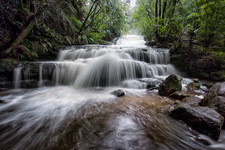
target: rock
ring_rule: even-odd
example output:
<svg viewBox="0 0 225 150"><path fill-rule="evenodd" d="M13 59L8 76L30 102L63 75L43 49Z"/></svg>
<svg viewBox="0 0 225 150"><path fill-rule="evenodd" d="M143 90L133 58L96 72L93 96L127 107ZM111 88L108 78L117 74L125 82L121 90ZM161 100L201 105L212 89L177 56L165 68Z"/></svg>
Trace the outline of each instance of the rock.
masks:
<svg viewBox="0 0 225 150"><path fill-rule="evenodd" d="M205 106L207 106L215 110L225 118L225 82L221 82L223 83L219 83L215 84L211 87L206 95L202 101L200 105ZM225 128L225 125L222 127Z"/></svg>
<svg viewBox="0 0 225 150"><path fill-rule="evenodd" d="M176 104L180 104L182 102L178 100L177 100L173 103Z"/></svg>
<svg viewBox="0 0 225 150"><path fill-rule="evenodd" d="M209 90L214 84L214 83L210 81L201 80L203 86L207 87Z"/></svg>
<svg viewBox="0 0 225 150"><path fill-rule="evenodd" d="M224 120L224 118L214 110L210 108L206 107L190 106L189 104L185 103L179 103L181 104L176 104L170 107L169 110L170 115L175 118L181 120L194 129L200 132L209 136L215 140L218 140L221 130Z"/></svg>
<svg viewBox="0 0 225 150"><path fill-rule="evenodd" d="M187 97L188 97L190 96L182 92L177 91L173 93L170 95L170 97L178 100L182 100Z"/></svg>
<svg viewBox="0 0 225 150"><path fill-rule="evenodd" d="M191 90L196 90L200 89L201 85L199 79L196 78L192 80L194 81L188 84L188 89Z"/></svg>
<svg viewBox="0 0 225 150"><path fill-rule="evenodd" d="M116 90L110 93L118 97L124 96L125 94L125 92L123 90L120 89Z"/></svg>
<svg viewBox="0 0 225 150"><path fill-rule="evenodd" d="M159 86L159 95L164 96L168 96L177 91L181 91L182 89L181 81L178 78L175 74L174 74L170 75L170 76L166 78L166 80L162 82Z"/></svg>
<svg viewBox="0 0 225 150"><path fill-rule="evenodd" d="M187 97L182 100L181 102L186 103L187 103L192 106L199 106L199 104L201 101L201 99L197 97L191 96L192 97Z"/></svg>

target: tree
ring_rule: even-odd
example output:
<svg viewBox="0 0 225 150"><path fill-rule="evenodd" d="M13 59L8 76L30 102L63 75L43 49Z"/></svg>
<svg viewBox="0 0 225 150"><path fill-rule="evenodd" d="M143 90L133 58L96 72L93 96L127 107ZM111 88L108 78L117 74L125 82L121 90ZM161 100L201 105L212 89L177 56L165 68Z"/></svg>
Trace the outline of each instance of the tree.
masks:
<svg viewBox="0 0 225 150"><path fill-rule="evenodd" d="M178 34L177 31L173 32L172 33L173 29L179 29L180 32L180 28L177 19L178 18L175 14L177 6L176 6L179 1L177 0L157 0L153 1L149 0L144 0L144 2L140 0L138 0L137 3L137 7L133 14L133 18L135 21L135 27L141 29L141 33L145 36L147 40L156 42L157 43L163 43L167 42L167 39L177 39ZM148 21L142 21L144 20L150 20ZM138 20L137 18L142 18ZM148 16L148 18L145 17Z"/></svg>

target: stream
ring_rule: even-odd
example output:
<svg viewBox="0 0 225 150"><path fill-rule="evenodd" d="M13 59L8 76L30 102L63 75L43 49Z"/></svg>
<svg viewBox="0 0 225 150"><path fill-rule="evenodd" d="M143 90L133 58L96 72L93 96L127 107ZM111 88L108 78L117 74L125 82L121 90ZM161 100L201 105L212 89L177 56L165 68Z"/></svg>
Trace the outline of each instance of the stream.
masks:
<svg viewBox="0 0 225 150"><path fill-rule="evenodd" d="M214 141L209 137L193 130L181 121L176 120L169 116L167 109L174 101L158 95L156 90L150 91L146 89L157 87L168 75L174 73L179 75L179 71L170 63L169 50L165 49L146 47L143 37L136 35L128 35L118 39L115 45L92 45L74 46L66 47L60 51L56 60L50 61L35 62L30 64L22 64L15 69L14 74L14 89L0 92L0 150L36 150L74 149L85 150L89 149L98 150L208 150L225 150L225 132L222 131L219 141ZM125 93L125 96L119 97L115 96L112 92L121 88ZM183 79L183 87L192 80L189 79Z"/></svg>

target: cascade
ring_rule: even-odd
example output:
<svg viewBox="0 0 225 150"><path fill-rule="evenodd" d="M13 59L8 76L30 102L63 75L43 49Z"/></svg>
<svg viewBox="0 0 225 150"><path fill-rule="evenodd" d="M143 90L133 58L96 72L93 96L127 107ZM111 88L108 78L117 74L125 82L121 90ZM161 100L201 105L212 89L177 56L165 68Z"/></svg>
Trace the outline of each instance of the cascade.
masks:
<svg viewBox="0 0 225 150"><path fill-rule="evenodd" d="M75 46L67 47L59 52L58 58L54 61L44 61L29 63L24 63L14 70L14 85L16 89L0 92L0 148L20 150L25 149L41 149L45 150L66 149L77 149L81 150L92 149L121 149L125 150L130 149L140 150L151 149L166 149L170 150L193 149L205 149L212 150L216 149L220 150L224 149L225 132L221 132L221 137L218 142L211 139L191 129L184 124L171 118L168 114L168 110L169 104L173 102L166 97L161 97L153 91L149 92L145 89L154 87L161 83L166 77L172 73L178 73L174 66L169 63L169 49L150 48L146 46L142 36L130 35L119 38L115 45L93 45ZM125 92L125 96L119 98L112 94L117 89L121 89Z"/></svg>
<svg viewBox="0 0 225 150"><path fill-rule="evenodd" d="M105 46L94 45L76 46L68 47L60 51L56 61L42 62L38 62L39 66L39 77L38 86L40 87L48 85L67 85L72 86L75 88L98 87L116 86L130 88L135 88L139 89L148 88L156 85L160 83L162 79L171 74L177 72L173 65L169 64L169 49L163 49L147 47L144 40L142 36L133 35L129 35L118 39L115 45ZM26 77L28 73L18 68L17 72L21 72L21 74ZM21 83L20 78L15 78L16 88L20 87L17 83Z"/></svg>
<svg viewBox="0 0 225 150"><path fill-rule="evenodd" d="M21 74L21 69L23 68L19 67L17 68L15 68L14 71L13 80L15 89L16 88L20 88Z"/></svg>

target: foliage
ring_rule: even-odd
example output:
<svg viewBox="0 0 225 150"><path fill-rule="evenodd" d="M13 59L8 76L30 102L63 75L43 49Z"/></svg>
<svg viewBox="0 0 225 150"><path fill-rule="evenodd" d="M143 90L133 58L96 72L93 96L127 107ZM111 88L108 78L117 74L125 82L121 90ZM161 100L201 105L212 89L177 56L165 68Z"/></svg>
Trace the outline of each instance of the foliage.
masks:
<svg viewBox="0 0 225 150"><path fill-rule="evenodd" d="M112 1L107 0L103 1L99 0L95 0L91 1L87 1L86 5L86 12L84 15L84 21L83 21L78 33L80 35L85 34L83 35L87 35L87 40L84 40L90 42L99 43L102 39L105 40L111 40L115 37L121 35L121 31L123 28L125 18L124 13L124 3L118 0L110 0Z"/></svg>
<svg viewBox="0 0 225 150"><path fill-rule="evenodd" d="M24 60L46 59L50 59L54 58L60 45L82 44L95 43L105 43L104 40L110 41L115 37L121 35L124 23L124 9L125 11L124 3L119 0L62 0L64 1L56 0L33 0L29 1L25 0L2 0L0 7L0 51L3 52L0 58L7 57ZM21 35L31 22L34 22L34 26L28 26L32 29L27 31L28 34L24 37ZM19 41L14 45L15 41ZM20 40L16 39L20 38Z"/></svg>
<svg viewBox="0 0 225 150"><path fill-rule="evenodd" d="M202 45L207 47L220 44L219 47L224 47L225 23L225 18L224 14L225 8L225 1L217 0L211 0L213 1L205 0L150 0L137 0L137 6L132 16L134 22L133 26L135 26L140 32L143 35L150 41L154 39L161 43L166 42L170 42L180 40L182 40L182 35L187 33L188 38L192 40L193 36L200 41Z"/></svg>
<svg viewBox="0 0 225 150"><path fill-rule="evenodd" d="M216 75L216 79L222 79L224 75L225 63L225 18L224 11L225 13L225 1L219 0L137 0L137 6L134 11L132 15L132 25L136 30L140 32L151 45L155 45L160 47L164 46L171 47L172 49L171 53L176 54L182 54L181 61L193 62L197 62L197 60L206 60L215 64L217 64L213 71ZM186 68L192 68L192 66L186 66Z"/></svg>
<svg viewBox="0 0 225 150"><path fill-rule="evenodd" d="M214 45L218 41L223 39L224 41L225 29L225 18L224 14L225 8L225 1L215 0L208 1L204 0L197 0L193 11L188 17L188 23L193 26L194 30L197 30L197 38L201 41L204 46L208 47Z"/></svg>

